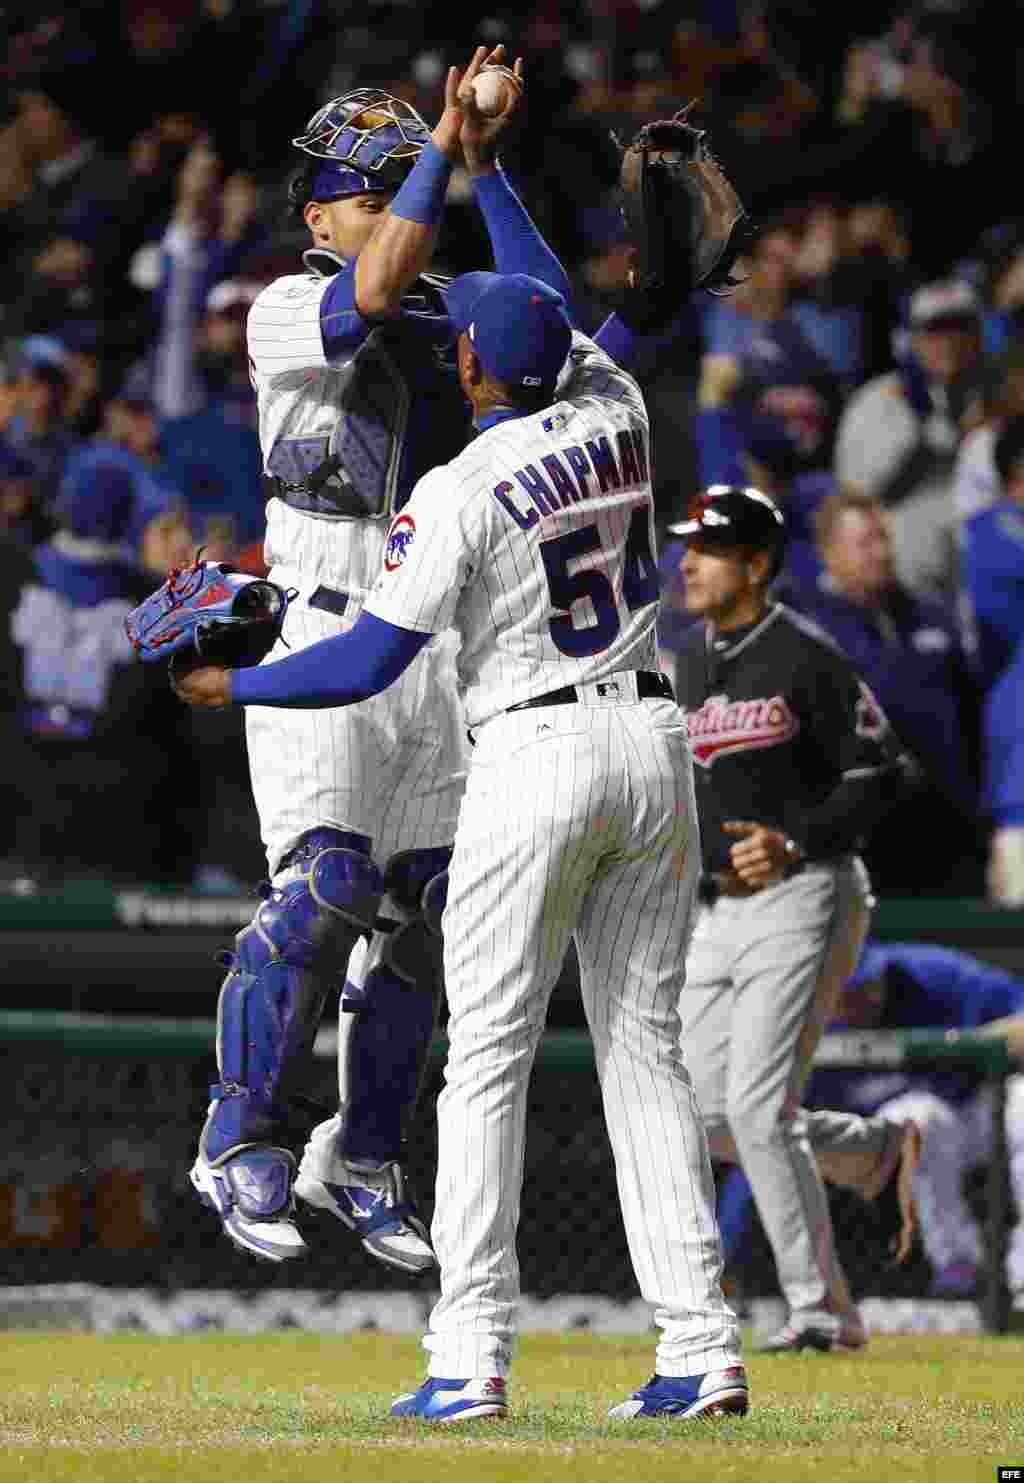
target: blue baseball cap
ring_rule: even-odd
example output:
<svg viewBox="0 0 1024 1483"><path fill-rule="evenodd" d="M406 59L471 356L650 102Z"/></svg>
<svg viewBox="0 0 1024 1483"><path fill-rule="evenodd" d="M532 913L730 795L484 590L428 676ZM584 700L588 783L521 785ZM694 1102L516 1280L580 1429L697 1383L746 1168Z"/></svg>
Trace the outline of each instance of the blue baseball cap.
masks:
<svg viewBox="0 0 1024 1483"><path fill-rule="evenodd" d="M109 542L124 541L130 523L135 497L135 479L119 457L108 459L98 450L71 463L64 473L54 511L63 526L78 537Z"/></svg>
<svg viewBox="0 0 1024 1483"><path fill-rule="evenodd" d="M488 272L470 272L455 279L447 289L448 315L457 334L467 333L482 366L502 384L511 387L553 387L569 353L573 332L564 297L539 280L524 274L506 275Z"/></svg>
<svg viewBox="0 0 1024 1483"><path fill-rule="evenodd" d="M132 407L148 410L152 410L154 402L152 372L144 359L131 366L120 385L110 399L124 403Z"/></svg>
<svg viewBox="0 0 1024 1483"><path fill-rule="evenodd" d="M60 340L50 335L31 335L21 342L19 357L22 368L47 378L68 381L71 376L71 369L66 348Z"/></svg>

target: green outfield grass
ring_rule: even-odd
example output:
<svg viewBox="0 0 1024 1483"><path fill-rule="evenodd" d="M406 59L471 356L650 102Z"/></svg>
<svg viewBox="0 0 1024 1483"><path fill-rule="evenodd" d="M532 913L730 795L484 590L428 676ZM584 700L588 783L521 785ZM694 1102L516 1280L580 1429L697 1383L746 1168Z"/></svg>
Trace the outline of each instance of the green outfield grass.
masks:
<svg viewBox="0 0 1024 1483"><path fill-rule="evenodd" d="M521 1342L513 1381L514 1419L457 1430L386 1420L388 1401L422 1377L422 1356L415 1339L377 1334L329 1336L292 1332L268 1335L209 1334L176 1338L128 1334L5 1333L0 1348L0 1478L35 1483L72 1479L100 1483L266 1483L283 1478L303 1483L494 1483L547 1480L713 1483L853 1483L994 1480L996 1463L1024 1465L1024 1341L1019 1337L878 1337L860 1357L802 1356L748 1359L754 1401L749 1416L706 1423L608 1423L606 1407L627 1395L652 1369L652 1339L530 1335Z"/></svg>

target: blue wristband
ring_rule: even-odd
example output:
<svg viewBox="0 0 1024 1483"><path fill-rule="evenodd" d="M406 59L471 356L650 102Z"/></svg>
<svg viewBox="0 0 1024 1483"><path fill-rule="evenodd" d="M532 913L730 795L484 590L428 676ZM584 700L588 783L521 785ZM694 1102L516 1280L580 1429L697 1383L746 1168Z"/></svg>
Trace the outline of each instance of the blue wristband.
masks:
<svg viewBox="0 0 1024 1483"><path fill-rule="evenodd" d="M452 162L429 141L423 148L416 163L393 199L390 209L391 214L428 226L433 225L440 221L443 212L448 184L453 167Z"/></svg>

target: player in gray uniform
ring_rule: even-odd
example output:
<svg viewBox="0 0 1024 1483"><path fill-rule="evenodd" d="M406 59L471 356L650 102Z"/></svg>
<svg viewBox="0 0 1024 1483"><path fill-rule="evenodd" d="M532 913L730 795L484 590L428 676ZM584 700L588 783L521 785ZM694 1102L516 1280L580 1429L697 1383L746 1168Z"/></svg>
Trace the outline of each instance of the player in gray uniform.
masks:
<svg viewBox="0 0 1024 1483"><path fill-rule="evenodd" d="M399 1269L416 1273L435 1265L426 1230L404 1192L399 1154L434 1023L440 964L438 885L448 861L468 758L449 637L439 633L389 693L346 712L252 709L246 718L250 771L273 888L242 933L218 1002L218 1080L192 1175L193 1184L238 1247L278 1262L306 1249L293 1218L294 1196L335 1216L355 1231L370 1254ZM496 139L514 107L486 121L462 97L482 65L502 63L501 47L477 50L464 74L449 70L444 113L432 133L409 105L373 89L359 89L324 106L294 143L305 162L291 186L292 204L312 235L304 272L279 278L260 294L249 313L247 335L270 497L265 548L270 578L294 593L275 658L351 628L380 567L389 527L422 473L459 452L471 430L456 372L444 280L427 275L453 162L462 151L499 260L562 274L494 161ZM341 1112L314 1130L298 1171L283 1133L328 992L346 978L338 1040Z"/></svg>
<svg viewBox="0 0 1024 1483"><path fill-rule="evenodd" d="M758 490L715 485L694 501L687 520L669 529L685 539L686 610L702 617L680 650L675 673L679 703L687 711L702 841L701 905L690 947L680 1010L683 1044L714 1157L742 1164L751 1185L790 1311L787 1324L761 1347L773 1352L862 1348L867 1338L836 1257L826 1194L819 1172L873 1200L899 1174L905 1203L920 1138L913 1123L802 1109L799 1103L817 1043L861 950L869 918L869 881L855 850L902 779L900 751L874 698L829 638L769 598L769 585L783 558L784 530L781 511Z"/></svg>
<svg viewBox="0 0 1024 1483"><path fill-rule="evenodd" d="M430 1356L428 1380L392 1405L392 1415L444 1422L505 1414L519 1284L515 1244L522 1176L527 1085L550 994L574 936L628 1239L638 1281L660 1328L655 1377L610 1413L617 1417L693 1417L748 1409L736 1319L724 1302L711 1173L704 1132L679 1046L678 1003L699 858L686 724L655 664L656 569L647 413L637 384L586 337L572 333L562 298L525 275L468 274L454 282L447 297L458 334L458 370L480 434L458 458L426 475L392 524L380 575L353 633L255 670L199 670L179 682L182 698L196 704L350 705L393 681L432 638L453 624L461 639L458 662L475 747L459 819L443 926L450 1045L445 1087L438 1105L439 1157L434 1234L443 1287L424 1342Z"/></svg>

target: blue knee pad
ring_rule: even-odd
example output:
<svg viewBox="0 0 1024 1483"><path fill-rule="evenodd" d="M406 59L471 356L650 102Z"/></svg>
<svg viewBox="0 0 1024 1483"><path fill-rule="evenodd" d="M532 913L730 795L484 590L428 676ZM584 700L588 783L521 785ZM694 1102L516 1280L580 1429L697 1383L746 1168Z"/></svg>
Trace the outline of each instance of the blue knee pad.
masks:
<svg viewBox="0 0 1024 1483"><path fill-rule="evenodd" d="M292 852L291 865L301 867L301 877L268 891L252 922L236 936L236 953L226 955L229 972L221 988L218 1009L218 1063L221 1080L210 1089L214 1105L204 1130L203 1151L210 1163L224 1157L240 1145L268 1140L286 1119L289 1094L307 1062L329 987L339 980L356 939L372 928L383 890L382 876L367 854L349 846L354 837L336 830L319 830L306 837L310 842L303 853Z"/></svg>
<svg viewBox="0 0 1024 1483"><path fill-rule="evenodd" d="M383 1163L398 1159L407 1124L415 1108L437 1015L442 970L440 924L447 887L447 871L451 848L405 852L390 859L384 873L385 888L394 910L404 913L379 944L379 950L366 975L354 1022L344 1026L345 1064L341 1096L347 1110L338 1152L348 1160Z"/></svg>

